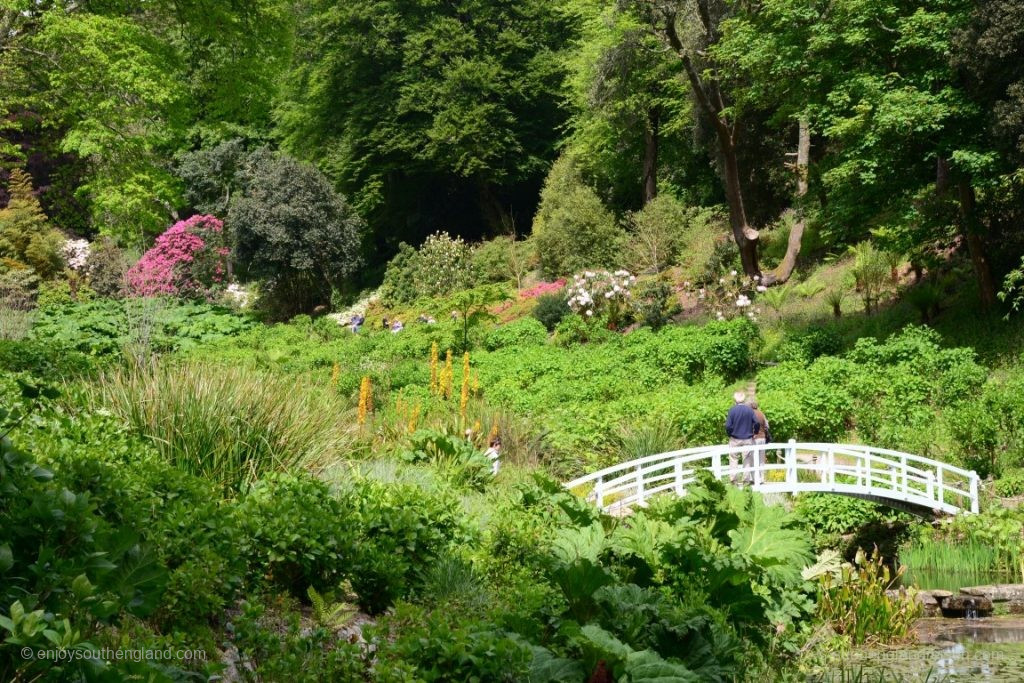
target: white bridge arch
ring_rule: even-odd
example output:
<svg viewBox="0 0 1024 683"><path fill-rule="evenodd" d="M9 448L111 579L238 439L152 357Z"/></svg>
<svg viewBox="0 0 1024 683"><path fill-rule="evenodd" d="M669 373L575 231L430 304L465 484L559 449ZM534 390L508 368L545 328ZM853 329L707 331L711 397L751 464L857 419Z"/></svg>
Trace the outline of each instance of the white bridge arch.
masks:
<svg viewBox="0 0 1024 683"><path fill-rule="evenodd" d="M583 493L601 509L610 513L622 513L636 506L643 507L651 496L666 493L682 496L696 479L698 470L707 470L717 479L748 480L753 489L765 493L827 492L865 499L920 515L977 513L979 508L979 476L974 472L920 456L871 446L790 442L748 446L712 446L693 448L647 456L606 468L563 484L568 489ZM754 452L753 465L743 466L742 453ZM731 453L741 461L736 468L730 468L728 458Z"/></svg>

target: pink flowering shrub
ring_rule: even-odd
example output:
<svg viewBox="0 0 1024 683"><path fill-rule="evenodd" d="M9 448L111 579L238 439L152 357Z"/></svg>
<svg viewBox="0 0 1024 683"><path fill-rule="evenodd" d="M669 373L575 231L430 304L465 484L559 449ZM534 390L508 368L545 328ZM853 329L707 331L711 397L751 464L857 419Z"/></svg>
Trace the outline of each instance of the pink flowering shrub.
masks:
<svg viewBox="0 0 1024 683"><path fill-rule="evenodd" d="M222 221L210 215L196 215L186 220L178 222L157 238L155 243L127 273L127 281L130 292L137 296L152 296L164 294L177 296L211 298L215 289L223 282L226 272L226 261L229 250L225 245Z"/></svg>
<svg viewBox="0 0 1024 683"><path fill-rule="evenodd" d="M565 287L566 281L563 277L553 282L541 282L533 287L520 292L520 297L524 299L531 299L542 295L554 293L561 291Z"/></svg>

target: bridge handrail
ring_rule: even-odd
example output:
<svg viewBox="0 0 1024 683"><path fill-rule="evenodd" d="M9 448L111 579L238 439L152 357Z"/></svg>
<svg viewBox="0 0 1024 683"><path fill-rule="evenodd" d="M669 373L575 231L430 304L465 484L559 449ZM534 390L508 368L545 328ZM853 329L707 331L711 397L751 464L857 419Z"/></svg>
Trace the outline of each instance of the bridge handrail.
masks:
<svg viewBox="0 0 1024 683"><path fill-rule="evenodd" d="M650 455L617 464L572 480L563 485L570 490L593 482L596 488L588 495L595 495L598 501L636 488L637 492L616 503L645 502L646 496L675 488L681 496L685 485L695 480L692 471L683 472L686 465L698 464L697 469L710 469L719 478L723 476L753 475L756 484L776 489L788 487L793 492L801 490L819 490L824 484L852 495L873 495L906 501L938 503L938 507L947 511L960 511L960 506L945 502L948 495L965 499L971 512L977 512L979 478L976 473L950 464L909 453L861 444L838 444L790 441L740 446L717 445L688 448ZM723 456L751 452L759 453L754 465L731 467L721 461ZM814 471L821 477L821 483L799 482L796 471ZM784 451L785 463L761 462L768 451ZM764 481L764 472L786 471L784 482ZM824 456L811 463L795 461L798 452ZM856 476L856 484L836 480L836 476L843 477ZM852 463L835 463L835 456L854 459ZM965 488L958 488L961 477Z"/></svg>
<svg viewBox="0 0 1024 683"><path fill-rule="evenodd" d="M645 456L610 466L596 472L585 475L565 484L566 488L572 488L619 471L635 469L639 465L665 460L674 461L683 457L683 462L698 460L702 457L685 458L685 456L707 456L747 452L755 449L764 451L794 449L798 451L824 451L846 449L854 450L861 454L874 453L888 455L934 466L941 465L943 470L965 477L970 478L974 473L947 463L900 451L859 444L832 444L816 442L773 442L751 446L739 446L717 445L694 447Z"/></svg>

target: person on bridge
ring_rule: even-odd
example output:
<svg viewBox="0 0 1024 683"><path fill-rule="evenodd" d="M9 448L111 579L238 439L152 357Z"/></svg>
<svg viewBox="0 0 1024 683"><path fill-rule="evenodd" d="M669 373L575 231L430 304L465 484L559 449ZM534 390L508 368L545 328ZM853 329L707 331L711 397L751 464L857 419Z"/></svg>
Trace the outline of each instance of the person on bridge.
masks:
<svg viewBox="0 0 1024 683"><path fill-rule="evenodd" d="M754 411L746 402L746 392L738 391L733 394L734 404L727 413L725 424L725 430L729 439L728 446L733 447L754 445L754 439L760 428L760 424ZM744 468L753 468L753 450L729 453L729 461L730 481L735 484L738 480L737 467L741 454ZM748 471L744 476L744 482L749 484L752 480L752 472Z"/></svg>
<svg viewBox="0 0 1024 683"><path fill-rule="evenodd" d="M764 413L759 406L759 402L755 399L750 399L749 404L754 412L759 425L759 428L754 437L754 446L762 446L771 442L771 435L769 429L769 423ZM766 460L766 449L761 448L756 450L757 460L762 467Z"/></svg>

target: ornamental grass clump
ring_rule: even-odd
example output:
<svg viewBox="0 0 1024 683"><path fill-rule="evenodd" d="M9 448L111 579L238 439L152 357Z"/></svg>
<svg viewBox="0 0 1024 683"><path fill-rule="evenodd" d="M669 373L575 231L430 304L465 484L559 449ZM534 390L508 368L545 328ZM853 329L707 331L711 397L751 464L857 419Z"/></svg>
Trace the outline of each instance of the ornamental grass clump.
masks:
<svg viewBox="0 0 1024 683"><path fill-rule="evenodd" d="M267 473L301 467L318 469L350 451L355 439L343 397L321 385L260 370L206 364L188 363L153 365L136 369L118 369L102 374L92 390L91 403L94 408L108 408L127 421L130 427L152 441L161 455L178 468L216 482L228 493L244 490Z"/></svg>

